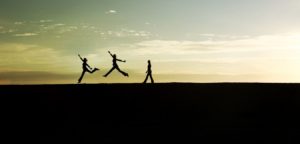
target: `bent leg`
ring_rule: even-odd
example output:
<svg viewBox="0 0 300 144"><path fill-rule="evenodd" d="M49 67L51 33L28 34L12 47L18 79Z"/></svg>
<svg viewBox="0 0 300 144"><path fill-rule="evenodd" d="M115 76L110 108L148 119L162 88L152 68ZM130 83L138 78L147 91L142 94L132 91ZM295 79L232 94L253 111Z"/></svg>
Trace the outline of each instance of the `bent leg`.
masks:
<svg viewBox="0 0 300 144"><path fill-rule="evenodd" d="M108 72L103 76L106 77L116 68L114 67L112 67L109 72Z"/></svg>
<svg viewBox="0 0 300 144"><path fill-rule="evenodd" d="M90 73L94 73L96 71L100 69L96 68L95 68L91 71L89 70Z"/></svg>
<svg viewBox="0 0 300 144"><path fill-rule="evenodd" d="M88 69L86 69L87 72L92 73L94 72Z"/></svg>

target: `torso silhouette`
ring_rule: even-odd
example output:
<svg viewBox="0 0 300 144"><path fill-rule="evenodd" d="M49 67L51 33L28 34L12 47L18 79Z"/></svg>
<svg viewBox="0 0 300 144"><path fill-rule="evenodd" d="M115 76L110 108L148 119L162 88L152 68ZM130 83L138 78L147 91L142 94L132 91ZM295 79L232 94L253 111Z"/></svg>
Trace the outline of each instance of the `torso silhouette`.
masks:
<svg viewBox="0 0 300 144"><path fill-rule="evenodd" d="M148 73L151 74L152 72L151 68L151 64L148 64Z"/></svg>
<svg viewBox="0 0 300 144"><path fill-rule="evenodd" d="M117 67L117 58L115 57L113 57L113 61L112 59L113 65L115 67Z"/></svg>
<svg viewBox="0 0 300 144"><path fill-rule="evenodd" d="M83 62L82 67L85 71L86 70L88 69L87 66L88 65L87 62Z"/></svg>

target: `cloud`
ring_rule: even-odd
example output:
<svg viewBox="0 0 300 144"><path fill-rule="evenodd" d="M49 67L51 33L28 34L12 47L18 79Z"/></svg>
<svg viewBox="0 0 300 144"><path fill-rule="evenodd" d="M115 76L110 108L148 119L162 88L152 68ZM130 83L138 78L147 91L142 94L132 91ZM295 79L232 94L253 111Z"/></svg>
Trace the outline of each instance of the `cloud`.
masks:
<svg viewBox="0 0 300 144"><path fill-rule="evenodd" d="M199 33L201 34L197 33L199 34L195 33L197 34L193 33L187 33L186 36L188 38L205 38L211 40L221 40L236 39L243 39L250 38L250 36L246 35L231 35L221 34L205 33Z"/></svg>
<svg viewBox="0 0 300 144"><path fill-rule="evenodd" d="M68 33L66 32L71 32L78 29L78 27L76 26L68 26L64 27L61 27L58 31L59 34Z"/></svg>
<svg viewBox="0 0 300 144"><path fill-rule="evenodd" d="M46 20L41 20L38 22L43 23L49 23L54 21L49 19L48 19Z"/></svg>
<svg viewBox="0 0 300 144"><path fill-rule="evenodd" d="M215 34L211 34L207 33L205 34L199 34L199 36L212 37L217 36Z"/></svg>
<svg viewBox="0 0 300 144"><path fill-rule="evenodd" d="M45 35L50 36L54 38L58 38L64 34L72 32L77 31L77 30L88 35L91 35L96 37L100 37L101 39L126 38L139 38L150 39L153 35L151 32L147 31L130 29L128 28L121 28L117 29L105 30L101 27L86 23L77 24L71 25L63 23L49 23L53 21L51 20L39 20L41 21L30 22L25 24L21 24L24 22L17 22L14 24L19 24L18 29L11 29L13 28L8 29L8 28L4 29L4 27L0 27L0 34L8 34L12 32L13 36L20 37L27 37L39 35ZM117 11L112 10L111 13L115 13Z"/></svg>
<svg viewBox="0 0 300 144"><path fill-rule="evenodd" d="M110 10L105 12L107 14L116 14L118 12L115 10Z"/></svg>
<svg viewBox="0 0 300 144"><path fill-rule="evenodd" d="M18 37L22 37L35 36L39 34L36 33L24 33L20 34L16 34L14 35Z"/></svg>
<svg viewBox="0 0 300 144"><path fill-rule="evenodd" d="M0 29L0 34L1 34L13 33L19 30L15 29L4 29L4 27L3 27L1 28Z"/></svg>
<svg viewBox="0 0 300 144"><path fill-rule="evenodd" d="M150 33L152 32L144 31L139 31L131 29L123 28L120 30L111 30L105 31L95 30L94 32L99 34L104 38L127 38L131 37L132 39L132 37L147 38L147 39L151 37L152 36L154 36Z"/></svg>
<svg viewBox="0 0 300 144"><path fill-rule="evenodd" d="M66 25L62 23L56 23L58 24L45 25L43 24L39 26L44 30L54 30L60 27L62 27Z"/></svg>
<svg viewBox="0 0 300 144"><path fill-rule="evenodd" d="M6 32L8 33L12 33L18 31L15 29L10 29Z"/></svg>
<svg viewBox="0 0 300 144"><path fill-rule="evenodd" d="M290 49L290 51L294 50L298 50L300 46L300 34L278 34L276 35L265 35L254 37L245 37L238 39L233 39L227 38L227 40L213 40L191 41L186 41L164 40L152 40L135 43L132 47L136 47L137 53L151 53L156 54L161 53L182 54L192 53L215 52L243 52L264 51L281 50L285 50ZM206 34L206 36L214 36L214 34Z"/></svg>
<svg viewBox="0 0 300 144"><path fill-rule="evenodd" d="M63 34L69 32L71 32L75 30L79 29L78 26L73 25L69 25L61 23L55 23L57 24L45 25L40 25L41 29L40 31L45 32L47 32L59 34Z"/></svg>
<svg viewBox="0 0 300 144"><path fill-rule="evenodd" d="M21 25L25 23L26 22L16 22L13 24L17 25Z"/></svg>
<svg viewBox="0 0 300 144"><path fill-rule="evenodd" d="M215 47L214 43L211 41L178 41L158 40L148 40L150 41L145 41L139 42L133 45L132 47L136 47L136 53L141 54L184 54L197 52L201 52L205 51L212 50L213 47ZM197 49L195 50L192 49Z"/></svg>
<svg viewBox="0 0 300 144"><path fill-rule="evenodd" d="M59 23L57 24L52 25L56 27L57 26L65 26L65 24Z"/></svg>
<svg viewBox="0 0 300 144"><path fill-rule="evenodd" d="M297 68L297 65L300 65L300 34L296 33L291 33L287 34L265 35L238 39L216 40L189 41L171 40L148 40L121 46L114 49L119 49L120 54L129 56L135 54L127 60L136 61L142 59L146 60L149 59L153 60L153 63L160 72L173 73L186 73L215 74L216 72L228 74L248 74L252 72L259 75L282 76L286 75L287 78L300 80L299 76L296 75L300 73L300 68Z"/></svg>

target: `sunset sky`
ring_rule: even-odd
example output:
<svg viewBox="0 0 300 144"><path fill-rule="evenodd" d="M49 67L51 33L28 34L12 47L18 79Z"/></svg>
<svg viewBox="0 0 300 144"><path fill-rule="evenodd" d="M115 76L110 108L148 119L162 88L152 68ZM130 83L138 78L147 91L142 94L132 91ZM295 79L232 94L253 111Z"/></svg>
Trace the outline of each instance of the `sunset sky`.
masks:
<svg viewBox="0 0 300 144"><path fill-rule="evenodd" d="M300 82L300 0L294 0L50 0L1 0L0 5L0 84L33 84L64 83L76 83L80 75L82 63L78 57L79 53L88 59L91 66L100 68L100 71L93 74L86 74L82 83L106 83L143 82L147 66L147 60L151 59L154 81L159 82ZM119 63L120 68L129 73L129 78L123 76L115 70L107 79L102 77L112 66L112 59L107 51L117 54L118 58L125 59L127 63Z"/></svg>

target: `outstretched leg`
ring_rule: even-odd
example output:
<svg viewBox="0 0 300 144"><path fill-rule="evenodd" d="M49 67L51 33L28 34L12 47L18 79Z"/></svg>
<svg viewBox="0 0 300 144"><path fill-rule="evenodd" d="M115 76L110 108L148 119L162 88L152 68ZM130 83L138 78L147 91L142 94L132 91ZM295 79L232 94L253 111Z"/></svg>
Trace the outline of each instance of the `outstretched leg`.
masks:
<svg viewBox="0 0 300 144"><path fill-rule="evenodd" d="M119 69L119 67L116 67L117 70L125 76L129 77L127 76L129 76L128 73L125 72Z"/></svg>
<svg viewBox="0 0 300 144"><path fill-rule="evenodd" d="M146 83L148 79L149 74L147 74L145 79L143 83Z"/></svg>
<svg viewBox="0 0 300 144"><path fill-rule="evenodd" d="M92 72L93 73L96 71L101 70L97 68L94 68Z"/></svg>
<svg viewBox="0 0 300 144"><path fill-rule="evenodd" d="M78 83L81 83L81 81L84 76L86 71L84 70L83 70L81 75L79 79L78 78Z"/></svg>
<svg viewBox="0 0 300 144"><path fill-rule="evenodd" d="M116 67L112 67L109 72L108 72L104 75L103 76L103 77L107 77Z"/></svg>

